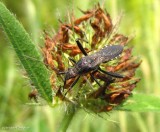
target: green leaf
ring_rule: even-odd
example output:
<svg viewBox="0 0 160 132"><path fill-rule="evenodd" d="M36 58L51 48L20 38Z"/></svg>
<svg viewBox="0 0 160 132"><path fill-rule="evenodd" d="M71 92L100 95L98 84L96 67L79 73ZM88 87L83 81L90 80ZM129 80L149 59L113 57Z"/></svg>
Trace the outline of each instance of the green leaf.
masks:
<svg viewBox="0 0 160 132"><path fill-rule="evenodd" d="M39 93L46 101L51 102L52 100L52 91L49 78L49 74L44 64L43 65L42 57L40 53L35 45L32 41L30 37L23 27L16 19L13 14L11 14L7 8L0 2L0 24L4 30L18 56L23 66L27 72L29 77L34 85L35 85Z"/></svg>
<svg viewBox="0 0 160 132"><path fill-rule="evenodd" d="M123 104L123 105L118 108L118 110L128 111L141 112L151 112L151 111L153 112L160 111L160 97L153 95L144 94L140 93L133 93L133 96L129 97L130 98L126 100Z"/></svg>

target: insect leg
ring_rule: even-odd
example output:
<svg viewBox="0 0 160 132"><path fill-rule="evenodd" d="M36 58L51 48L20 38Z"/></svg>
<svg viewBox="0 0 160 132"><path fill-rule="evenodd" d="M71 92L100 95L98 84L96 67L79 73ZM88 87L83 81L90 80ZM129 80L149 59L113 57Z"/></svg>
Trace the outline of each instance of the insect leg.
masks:
<svg viewBox="0 0 160 132"><path fill-rule="evenodd" d="M80 76L78 76L71 85L68 89L64 95L65 97L66 95L72 88L77 82L79 80ZM66 81L65 80L65 82L66 82Z"/></svg>
<svg viewBox="0 0 160 132"><path fill-rule="evenodd" d="M69 57L69 59L74 65L76 62L73 58Z"/></svg>
<svg viewBox="0 0 160 132"><path fill-rule="evenodd" d="M99 66L98 70L104 73L113 77L120 78L124 78L124 76L117 73L109 72L102 70Z"/></svg>
<svg viewBox="0 0 160 132"><path fill-rule="evenodd" d="M88 55L84 48L83 47L79 40L81 40L86 41L84 40L79 38L75 40L77 41L76 42L78 46L82 53L86 56Z"/></svg>
<svg viewBox="0 0 160 132"><path fill-rule="evenodd" d="M103 87L101 85L97 80L91 72L90 74L91 78L101 87Z"/></svg>

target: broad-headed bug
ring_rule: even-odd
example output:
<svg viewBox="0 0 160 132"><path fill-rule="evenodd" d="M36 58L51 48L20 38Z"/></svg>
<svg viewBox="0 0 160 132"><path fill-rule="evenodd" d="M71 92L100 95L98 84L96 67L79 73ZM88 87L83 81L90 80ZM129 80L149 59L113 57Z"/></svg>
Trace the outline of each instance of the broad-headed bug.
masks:
<svg viewBox="0 0 160 132"><path fill-rule="evenodd" d="M65 86L67 80L71 79L76 77L75 81L73 82L68 90L65 94L66 95L69 90L74 86L79 79L81 75L83 75L87 73L89 73L92 79L101 87L100 83L99 83L93 75L94 72L99 71L106 74L111 76L114 77L119 78L123 78L123 76L119 74L111 72L108 72L103 70L99 67L101 63L105 63L115 58L121 54L123 50L123 46L119 45L110 45L106 46L93 54L89 55L87 53L84 49L81 43L80 42L81 39L77 39L76 42L78 46L81 51L85 56L83 57L77 62L73 59L69 58L72 63L74 63L74 67L68 69L67 71L63 72L59 72L59 74L65 74L64 85Z"/></svg>

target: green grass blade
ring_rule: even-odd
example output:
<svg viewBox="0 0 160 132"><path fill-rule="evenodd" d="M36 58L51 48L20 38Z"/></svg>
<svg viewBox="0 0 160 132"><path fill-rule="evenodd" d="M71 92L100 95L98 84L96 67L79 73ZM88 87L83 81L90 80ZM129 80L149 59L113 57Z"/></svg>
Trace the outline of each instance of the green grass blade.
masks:
<svg viewBox="0 0 160 132"><path fill-rule="evenodd" d="M9 11L0 1L0 24L4 30L4 31L9 39L21 62L27 72L29 77L33 83L36 87L39 93L43 98L49 102L53 101L52 100L52 92L50 83L49 79L49 75L47 70L45 66L42 61L42 57L40 53L37 49L36 47L23 27Z"/></svg>
<svg viewBox="0 0 160 132"><path fill-rule="evenodd" d="M123 103L123 106L118 108L120 110L128 111L141 112L160 112L160 97L158 97L154 95L150 95L139 93L133 93L133 96L128 99L127 100L127 101Z"/></svg>

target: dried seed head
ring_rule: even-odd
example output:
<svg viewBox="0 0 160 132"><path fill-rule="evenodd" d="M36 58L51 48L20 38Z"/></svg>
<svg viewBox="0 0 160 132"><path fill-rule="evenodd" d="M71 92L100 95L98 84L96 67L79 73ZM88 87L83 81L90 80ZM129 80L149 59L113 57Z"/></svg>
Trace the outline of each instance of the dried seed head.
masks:
<svg viewBox="0 0 160 132"><path fill-rule="evenodd" d="M60 100L78 104L77 106L82 106L86 108L95 112L99 112L110 111L115 108L119 105L130 96L132 91L136 86L140 79L135 77L135 72L141 63L138 57L132 55L132 49L127 44L129 41L131 39L115 31L115 24L112 23L112 20L108 12L100 7L99 3L96 7L91 10L85 11L80 10L83 14L82 17L77 19L72 16L71 23L61 23L58 31L55 35L50 37L48 34L45 34L45 45L42 49L44 56L44 61L47 66L53 74L51 76L51 81L53 89L57 94L56 95ZM121 78L115 78L111 76L97 71L92 73L102 86L98 86L90 76L89 74L84 74L78 82L69 92L66 97L64 94L65 92L61 89L63 85L64 81L64 76L57 73L59 72L63 72L68 70L71 66L75 66L68 61L68 57L72 57L77 61L83 56L75 41L77 38L86 39L89 43L83 42L84 49L87 53L92 54L103 47L108 44L113 45L118 44L124 47L123 53L118 57L112 61L106 63L100 64L101 68L109 72L117 72L125 77ZM64 88L67 90L72 84L76 78L68 79Z"/></svg>

